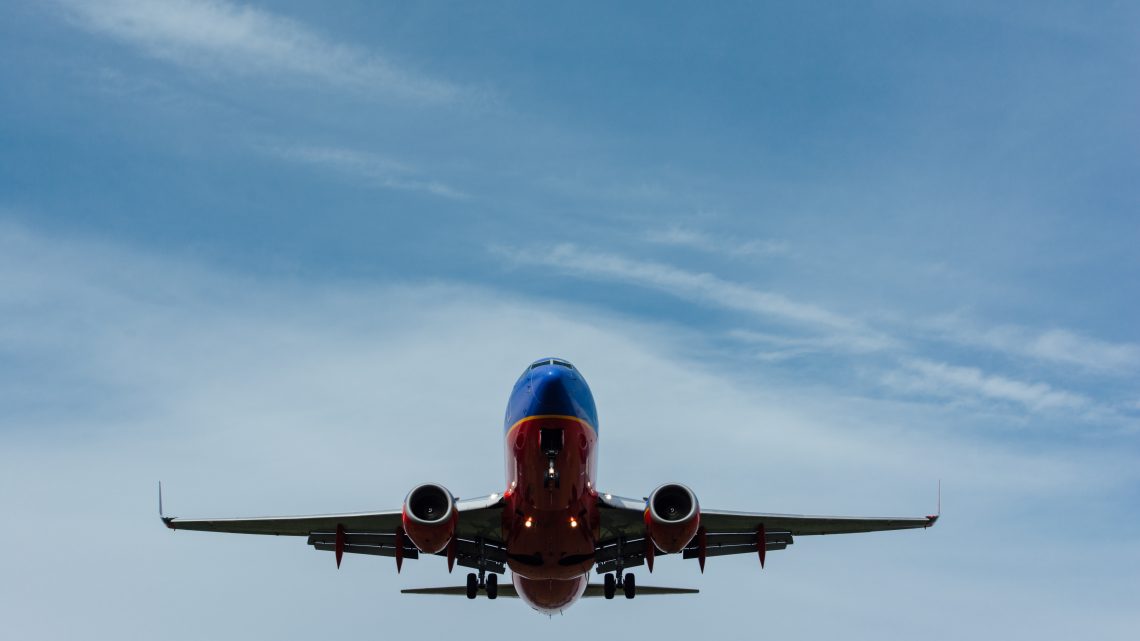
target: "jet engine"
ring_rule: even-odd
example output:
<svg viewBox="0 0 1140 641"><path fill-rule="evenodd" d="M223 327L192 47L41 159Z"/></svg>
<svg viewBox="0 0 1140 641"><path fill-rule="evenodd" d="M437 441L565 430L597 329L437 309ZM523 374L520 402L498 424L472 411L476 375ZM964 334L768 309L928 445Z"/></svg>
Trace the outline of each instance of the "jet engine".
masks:
<svg viewBox="0 0 1140 641"><path fill-rule="evenodd" d="M443 486L431 483L416 486L407 496L402 511L402 522L405 533L422 553L435 554L445 549L454 535L458 514L452 494Z"/></svg>
<svg viewBox="0 0 1140 641"><path fill-rule="evenodd" d="M679 484L666 484L659 487L649 496L645 519L647 535L658 549L666 553L678 553L691 541L698 531L700 518L698 501L694 493L686 486Z"/></svg>

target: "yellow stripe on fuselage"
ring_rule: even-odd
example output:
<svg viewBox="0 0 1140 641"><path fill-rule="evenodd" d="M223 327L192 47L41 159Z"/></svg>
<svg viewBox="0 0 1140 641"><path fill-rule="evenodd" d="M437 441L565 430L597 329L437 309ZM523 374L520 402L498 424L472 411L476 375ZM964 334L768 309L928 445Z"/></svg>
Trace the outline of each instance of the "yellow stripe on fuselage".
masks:
<svg viewBox="0 0 1140 641"><path fill-rule="evenodd" d="M509 437L513 431L517 429L524 423L535 420L548 419L562 419L575 421L580 423L588 428L596 434L596 429L587 421L578 417L567 415L535 415L522 418L512 425L506 432L506 436Z"/></svg>

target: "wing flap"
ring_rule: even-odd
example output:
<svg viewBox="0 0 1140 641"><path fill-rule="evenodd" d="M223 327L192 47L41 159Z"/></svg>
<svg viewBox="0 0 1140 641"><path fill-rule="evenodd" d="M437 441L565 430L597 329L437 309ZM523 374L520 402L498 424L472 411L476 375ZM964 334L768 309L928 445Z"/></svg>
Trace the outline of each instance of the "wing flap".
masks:
<svg viewBox="0 0 1140 641"><path fill-rule="evenodd" d="M390 547L361 545L354 545L346 544L344 548L344 553L355 554L363 554L390 557L396 557L395 546ZM318 550L325 551L335 551L335 544L321 543L314 543L313 547ZM417 559L419 556L419 551L413 547L403 552L403 558L408 559Z"/></svg>

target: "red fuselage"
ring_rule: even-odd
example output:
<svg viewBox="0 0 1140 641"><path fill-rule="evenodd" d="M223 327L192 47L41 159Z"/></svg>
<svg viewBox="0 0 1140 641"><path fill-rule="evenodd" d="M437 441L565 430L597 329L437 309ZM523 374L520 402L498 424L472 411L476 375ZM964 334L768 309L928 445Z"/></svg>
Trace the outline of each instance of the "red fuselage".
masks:
<svg viewBox="0 0 1140 641"><path fill-rule="evenodd" d="M555 359L546 359L530 367L516 385L508 408L505 445L507 492L502 524L513 581L520 597L537 610L549 613L561 611L574 603L585 591L594 561L595 544L599 534L596 485L597 453L597 421L589 388L573 367Z"/></svg>

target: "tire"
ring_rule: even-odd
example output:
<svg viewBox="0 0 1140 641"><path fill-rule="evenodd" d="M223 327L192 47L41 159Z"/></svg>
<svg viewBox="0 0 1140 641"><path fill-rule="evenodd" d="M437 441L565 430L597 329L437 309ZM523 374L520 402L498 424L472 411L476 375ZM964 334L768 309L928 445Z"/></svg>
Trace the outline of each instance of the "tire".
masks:
<svg viewBox="0 0 1140 641"><path fill-rule="evenodd" d="M487 598L492 600L497 598L498 587L497 580L497 575L493 573L486 577L486 584L485 586Z"/></svg>
<svg viewBox="0 0 1140 641"><path fill-rule="evenodd" d="M467 599L475 599L478 591L478 581L475 573L470 573L467 575L466 592Z"/></svg>
<svg viewBox="0 0 1140 641"><path fill-rule="evenodd" d="M623 583L623 588L624 594L627 599L633 599L636 595L636 585L634 575L631 573L627 573L624 578Z"/></svg>
<svg viewBox="0 0 1140 641"><path fill-rule="evenodd" d="M608 573L604 575L604 582L603 586L604 590L604 598L608 600L614 598L616 590L616 582L613 574Z"/></svg>

